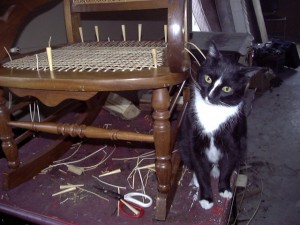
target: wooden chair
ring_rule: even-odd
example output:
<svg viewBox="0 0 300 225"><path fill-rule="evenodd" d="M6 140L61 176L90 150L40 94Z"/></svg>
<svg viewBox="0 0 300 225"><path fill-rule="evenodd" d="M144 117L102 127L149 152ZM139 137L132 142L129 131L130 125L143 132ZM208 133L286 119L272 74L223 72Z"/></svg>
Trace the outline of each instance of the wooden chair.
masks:
<svg viewBox="0 0 300 225"><path fill-rule="evenodd" d="M170 117L177 99L183 89L184 84L189 76L190 62L188 55L185 50L186 32L186 0L155 0L105 1L91 0L87 1L73 0L64 0L65 20L69 44L80 42L80 35L78 31L80 24L80 14L91 12L134 10L165 9L168 14L168 43L163 49L167 55L160 66L137 70L111 71L81 69L83 71L61 71L54 65L54 71L39 69L30 70L15 68L10 68L5 64L0 66L0 135L2 142L2 147L8 162L8 166L12 169L9 173L5 173L3 187L8 190L28 180L64 153L67 145L71 143L68 138L62 138L63 142L59 143L45 154L35 157L29 162L20 163L17 146L25 137L14 138L12 127L25 128L29 130L59 134L66 136L92 138L102 138L116 140L153 142L156 150L156 171L158 183L158 193L156 201L156 219L165 220L174 181L174 176L179 165L178 157L173 157L171 152L176 138L176 131L171 130ZM132 131L119 131L99 128L88 126L96 116L106 99L108 92L115 91L135 91L144 89L152 90L152 103L154 124L152 134L138 134ZM48 122L52 119L60 117L62 113L54 114L42 122L12 121L9 115L16 110L18 106L12 109L7 108L4 93L5 88L20 97L30 96L36 98L45 105L51 107L56 106L68 99L81 100L77 102L85 102L86 114L75 124L59 124L55 122ZM179 86L179 91L171 97L168 90L171 86ZM72 107L68 105L68 110Z"/></svg>

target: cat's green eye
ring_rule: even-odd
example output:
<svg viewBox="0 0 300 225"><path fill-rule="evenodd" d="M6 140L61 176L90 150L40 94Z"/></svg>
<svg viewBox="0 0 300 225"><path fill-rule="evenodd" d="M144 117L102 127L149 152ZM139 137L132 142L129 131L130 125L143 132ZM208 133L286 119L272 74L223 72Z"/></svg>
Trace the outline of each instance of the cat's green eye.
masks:
<svg viewBox="0 0 300 225"><path fill-rule="evenodd" d="M207 83L210 84L212 83L212 80L210 76L209 75L205 75L204 78Z"/></svg>
<svg viewBox="0 0 300 225"><path fill-rule="evenodd" d="M232 91L232 88L228 86L225 86L221 89L226 93L228 93Z"/></svg>

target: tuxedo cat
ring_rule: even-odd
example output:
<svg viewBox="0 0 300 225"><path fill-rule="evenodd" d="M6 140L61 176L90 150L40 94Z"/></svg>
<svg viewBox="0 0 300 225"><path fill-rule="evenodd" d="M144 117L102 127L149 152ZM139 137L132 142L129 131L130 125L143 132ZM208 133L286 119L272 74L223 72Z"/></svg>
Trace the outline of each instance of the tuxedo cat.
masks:
<svg viewBox="0 0 300 225"><path fill-rule="evenodd" d="M232 174L244 157L246 149L246 135L247 131L245 115L243 111L243 103L244 93L250 77L263 68L255 67L247 67L240 65L225 57L219 52L214 43L212 43L209 48L206 60L204 61L192 83L192 93L190 101L182 122L178 136L178 145L182 160L194 173L193 180L194 185L200 188L200 203L203 209L210 209L213 205L213 195L211 187L210 176L212 176L219 179L218 189L221 196L228 199L232 198L232 191L230 185L230 180Z"/></svg>

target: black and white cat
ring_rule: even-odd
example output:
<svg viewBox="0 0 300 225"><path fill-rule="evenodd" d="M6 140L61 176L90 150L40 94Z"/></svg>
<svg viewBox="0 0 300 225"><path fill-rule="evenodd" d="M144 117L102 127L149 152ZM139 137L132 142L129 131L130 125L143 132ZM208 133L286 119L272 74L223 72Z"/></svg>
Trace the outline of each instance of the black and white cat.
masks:
<svg viewBox="0 0 300 225"><path fill-rule="evenodd" d="M183 119L178 138L178 145L182 160L194 173L193 180L193 184L200 188L200 203L203 209L210 209L213 205L213 195L210 182L211 182L210 175L219 179L219 194L224 198L231 199L233 194L230 185L230 180L232 174L244 157L246 149L246 136L247 132L246 117L243 111L243 105L244 93L250 77L263 68L255 67L246 67L236 63L222 55L217 49L213 42L209 48L206 60L202 64L192 85L192 95L186 112Z"/></svg>

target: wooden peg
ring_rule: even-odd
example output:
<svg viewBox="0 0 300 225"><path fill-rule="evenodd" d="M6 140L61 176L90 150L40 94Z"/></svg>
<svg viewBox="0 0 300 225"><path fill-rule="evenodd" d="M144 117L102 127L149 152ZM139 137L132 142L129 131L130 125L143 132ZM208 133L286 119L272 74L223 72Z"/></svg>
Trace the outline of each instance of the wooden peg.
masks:
<svg viewBox="0 0 300 225"><path fill-rule="evenodd" d="M96 39L98 43L100 40L99 31L99 27L97 26L95 26L95 29Z"/></svg>
<svg viewBox="0 0 300 225"><path fill-rule="evenodd" d="M48 42L48 47L46 49L47 56L48 60L49 70L52 71L53 71L53 60L52 56L51 41L51 35Z"/></svg>
<svg viewBox="0 0 300 225"><path fill-rule="evenodd" d="M138 215L140 212L125 201L122 199L119 200L131 211L136 215Z"/></svg>
<svg viewBox="0 0 300 225"><path fill-rule="evenodd" d="M165 42L169 41L168 40L168 26L166 25L164 25L164 32Z"/></svg>
<svg viewBox="0 0 300 225"><path fill-rule="evenodd" d="M83 35L83 31L82 27L79 27L79 32L82 44L84 41Z"/></svg>
<svg viewBox="0 0 300 225"><path fill-rule="evenodd" d="M155 168L155 163L151 164L145 166L135 168L141 170L144 169L150 169Z"/></svg>
<svg viewBox="0 0 300 225"><path fill-rule="evenodd" d="M101 175L98 176L101 177L112 175L115 174L122 172L120 171L122 170L119 169L115 170L101 174Z"/></svg>
<svg viewBox="0 0 300 225"><path fill-rule="evenodd" d="M52 194L52 196L55 196L65 193L76 190L76 187L70 187L72 188L65 189L59 192Z"/></svg>
<svg viewBox="0 0 300 225"><path fill-rule="evenodd" d="M152 56L153 60L154 68L157 68L157 53L156 49L151 49Z"/></svg>
<svg viewBox="0 0 300 225"><path fill-rule="evenodd" d="M75 166L73 165L67 165L68 171L78 175L80 175L84 172L84 168Z"/></svg>
<svg viewBox="0 0 300 225"><path fill-rule="evenodd" d="M38 72L39 70L39 61L38 54L35 54L36 58L36 68Z"/></svg>
<svg viewBox="0 0 300 225"><path fill-rule="evenodd" d="M142 24L138 24L138 41L141 41L142 31Z"/></svg>
<svg viewBox="0 0 300 225"><path fill-rule="evenodd" d="M66 185L60 185L60 189L62 190L72 188L76 187L74 188L80 187L84 187L84 184L78 184L76 185L70 184Z"/></svg>
<svg viewBox="0 0 300 225"><path fill-rule="evenodd" d="M122 33L123 37L123 41L126 41L126 30L125 25L121 25Z"/></svg>

